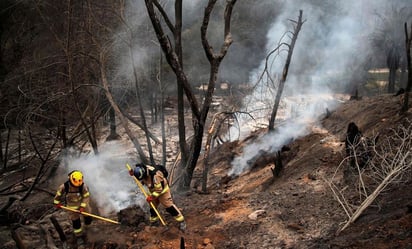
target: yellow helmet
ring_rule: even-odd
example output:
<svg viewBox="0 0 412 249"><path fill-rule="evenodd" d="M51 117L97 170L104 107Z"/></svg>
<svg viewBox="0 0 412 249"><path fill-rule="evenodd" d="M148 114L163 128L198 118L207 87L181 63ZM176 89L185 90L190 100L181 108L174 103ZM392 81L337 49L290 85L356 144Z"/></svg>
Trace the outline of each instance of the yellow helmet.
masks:
<svg viewBox="0 0 412 249"><path fill-rule="evenodd" d="M76 187L80 187L83 183L83 176L82 172L81 172L77 170L70 172L69 175L69 179L72 185Z"/></svg>

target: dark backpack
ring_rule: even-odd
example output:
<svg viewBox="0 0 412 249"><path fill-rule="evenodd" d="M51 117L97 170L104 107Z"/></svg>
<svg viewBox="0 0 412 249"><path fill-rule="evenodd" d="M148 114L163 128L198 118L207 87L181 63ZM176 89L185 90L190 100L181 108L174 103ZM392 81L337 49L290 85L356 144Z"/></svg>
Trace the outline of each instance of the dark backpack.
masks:
<svg viewBox="0 0 412 249"><path fill-rule="evenodd" d="M156 165L151 167L154 167L154 170L149 170L149 174L151 177L152 182L153 182L154 174L155 176L156 172L160 170L163 174L164 178L165 176L166 181L169 179L167 179L169 174L165 166L163 165Z"/></svg>
<svg viewBox="0 0 412 249"><path fill-rule="evenodd" d="M65 194L67 195L69 192L69 184L70 184L69 180L65 182L64 185ZM81 195L83 191L83 183L81 186L79 186L78 190L80 191L78 191Z"/></svg>

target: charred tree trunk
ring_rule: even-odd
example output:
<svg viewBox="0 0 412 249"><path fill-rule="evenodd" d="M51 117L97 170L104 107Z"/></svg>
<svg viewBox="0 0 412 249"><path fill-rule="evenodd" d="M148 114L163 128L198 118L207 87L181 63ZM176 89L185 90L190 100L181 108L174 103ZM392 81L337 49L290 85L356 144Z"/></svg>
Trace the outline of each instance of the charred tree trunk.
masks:
<svg viewBox="0 0 412 249"><path fill-rule="evenodd" d="M397 45L396 47L394 44L390 49L387 56L387 65L389 69L388 84L388 93L394 93L395 91L396 72L399 67L400 56Z"/></svg>
<svg viewBox="0 0 412 249"><path fill-rule="evenodd" d="M8 128L7 131L7 137L5 146L5 150L3 160L3 170L5 170L7 166L8 158L8 152L10 140L11 132L11 128Z"/></svg>
<svg viewBox="0 0 412 249"><path fill-rule="evenodd" d="M204 102L201 110L183 69L181 58L182 48L181 40L182 0L175 1L175 27L171 22L160 4L155 0L145 0L145 2L149 16L158 39L167 61L176 75L178 88L183 88L180 91L184 92L189 103L192 112L194 135L188 150L186 149L185 126L183 122L183 98L179 97L181 102L179 104L180 116L178 116L179 126L179 141L182 157L181 165L183 173L183 177L181 177L178 186L181 190L189 189L194 170L200 154L205 123L208 113L217 77L218 68L228 49L232 42L232 38L230 32L230 26L231 14L236 0L226 1L224 41L219 54L213 54L213 49L209 44L206 35L208 25L211 13L217 1L218 0L209 0L208 4L205 10L202 26L201 28L202 44L207 57L211 65L208 89L204 98ZM162 23L158 17L154 7L156 7L162 16L165 23L173 34L175 39L175 46L173 47L164 31L162 27Z"/></svg>
<svg viewBox="0 0 412 249"><path fill-rule="evenodd" d="M162 70L161 72L163 57L160 49L159 68L159 70L157 79L159 84L160 94L160 102L161 100L160 107L160 113L162 141L162 165L166 165L167 156L166 151L166 139L165 118L165 86L163 86L162 79Z"/></svg>
<svg viewBox="0 0 412 249"><path fill-rule="evenodd" d="M231 16L236 0L227 1L224 16L224 40L219 52L215 53L207 38L207 30L211 14L217 1L215 0L210 0L205 10L201 30L201 35L202 45L210 65L210 75L207 90L205 94L203 104L200 113L199 119L194 120L193 124L194 130L194 136L192 141L185 175L182 180L179 187L183 189L189 189L195 167L200 154L205 126L216 83L220 65L228 50L233 41L232 39L230 26L231 22Z"/></svg>
<svg viewBox="0 0 412 249"><path fill-rule="evenodd" d="M17 137L18 141L18 161L19 165L21 163L22 155L22 142L21 135L21 131L19 128L18 133L18 139ZM0 147L1 149L1 145Z"/></svg>
<svg viewBox="0 0 412 249"><path fill-rule="evenodd" d="M389 70L388 83L388 93L394 93L395 91L395 86L396 74L396 70L398 69L394 68L391 68L390 66Z"/></svg>
<svg viewBox="0 0 412 249"><path fill-rule="evenodd" d="M406 22L404 26L405 32L405 43L407 59L408 76L408 80L404 95L404 100L401 111L402 113L406 113L409 108L409 93L411 92L412 88L412 64L411 59L412 29L412 23L411 25L411 29L409 35L408 32L407 24Z"/></svg>
<svg viewBox="0 0 412 249"><path fill-rule="evenodd" d="M114 110L113 107L110 107L109 110L109 119L110 133L108 137L107 138L108 141L112 140L116 140L120 138L121 137L117 134L116 127L117 129L116 122L116 115Z"/></svg>
<svg viewBox="0 0 412 249"><path fill-rule="evenodd" d="M293 33L291 44L285 44L288 48L288 53L286 61L283 70L282 77L280 81L272 111L269 122L269 131L273 131L279 105L281 97L286 80L294 48L296 41L302 25L303 25L304 21L302 19L302 15L303 11L301 9L299 13L298 21L292 21L297 24L296 25L294 30Z"/></svg>
<svg viewBox="0 0 412 249"><path fill-rule="evenodd" d="M184 82L178 76L177 78L178 105L178 119L179 141L179 147L181 152L180 165L183 166L187 165L188 159L188 146L186 140L186 130L184 108L184 86L183 88ZM175 2L175 17L174 36L175 48L176 54L180 64L181 69L183 72L183 56L181 36L182 24L182 2L183 1L179 0Z"/></svg>
<svg viewBox="0 0 412 249"><path fill-rule="evenodd" d="M274 168L271 168L272 173L274 177L279 177L281 170L282 172L283 166L281 156L281 151L277 151L277 152L274 162L275 165Z"/></svg>
<svg viewBox="0 0 412 249"><path fill-rule="evenodd" d="M3 152L3 146L2 133L2 129L0 129L0 165L3 165L3 159L4 161Z"/></svg>
<svg viewBox="0 0 412 249"><path fill-rule="evenodd" d="M209 168L209 154L212 146L212 142L213 136L216 132L216 128L218 120L218 117L220 113L216 113L218 114L215 114L212 120L212 122L209 128L208 132L205 146L204 159L204 168L203 173L202 188L202 192L205 193L207 192L207 184Z"/></svg>
<svg viewBox="0 0 412 249"><path fill-rule="evenodd" d="M179 145L181 152L181 166L186 166L188 162L188 153L190 153L186 141L186 135L184 111L184 86L185 82L179 77L177 77L178 103L178 120L179 126L178 124L179 134ZM179 0L175 2L175 30L174 37L176 54L178 58L182 71L184 70L183 65L183 56L181 36L182 24L182 2L183 1ZM181 167L182 169L185 167Z"/></svg>
<svg viewBox="0 0 412 249"><path fill-rule="evenodd" d="M60 133L63 144L63 147L64 149L70 146L68 143L68 141L66 129L66 120L64 116L63 116L61 120L60 129Z"/></svg>

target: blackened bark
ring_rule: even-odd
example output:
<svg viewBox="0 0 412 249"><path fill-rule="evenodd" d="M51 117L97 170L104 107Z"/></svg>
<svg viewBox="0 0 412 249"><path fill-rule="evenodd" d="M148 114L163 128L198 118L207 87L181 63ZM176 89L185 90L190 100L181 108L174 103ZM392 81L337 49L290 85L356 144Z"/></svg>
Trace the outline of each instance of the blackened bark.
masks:
<svg viewBox="0 0 412 249"><path fill-rule="evenodd" d="M412 23L411 25L411 29L409 35L408 33L407 24L406 22L404 26L405 32L405 43L407 59L408 77L408 82L405 91L404 96L404 102L402 106L401 112L404 113L409 109L409 93L411 92L412 88L412 64L411 59L412 29Z"/></svg>
<svg viewBox="0 0 412 249"><path fill-rule="evenodd" d="M299 33L302 26L304 22L302 19L303 10L300 10L298 20L296 23L296 26L293 32L292 40L290 45L288 44L284 44L289 48L288 53L288 54L283 70L282 77L280 81L276 96L275 101L270 118L269 125L269 131L273 131L278 108L283 90L287 77L288 71L290 64L295 44Z"/></svg>
<svg viewBox="0 0 412 249"><path fill-rule="evenodd" d="M111 108L110 106L109 111L109 119L110 133L108 137L107 138L108 141L112 140L116 140L120 138L121 137L117 134L116 127L117 129L116 122L116 117L115 112L112 106Z"/></svg>
<svg viewBox="0 0 412 249"><path fill-rule="evenodd" d="M181 166L183 170L183 175L178 183L178 187L184 190L189 188L196 165L200 154L205 123L212 98L220 64L232 42L232 38L230 32L231 13L237 0L231 0L226 2L225 19L224 41L219 53L214 54L213 49L209 44L206 35L208 25L211 13L217 0L209 0L208 4L205 10L203 21L201 29L202 43L205 52L211 66L208 89L204 97L203 105L201 110L183 69L182 56L181 32L182 10L182 0L175 1L175 19L176 23L174 27L157 0L145 0L145 2L149 16L158 39L167 61L176 75L178 88L182 88L184 90L178 90L179 97L178 108L181 112L178 114L179 128L179 141L182 157ZM192 121L194 134L188 150L186 146L185 128L183 112L183 98L182 93L183 91L190 105L192 113ZM163 29L160 20L157 15L157 12L163 17L165 23L173 34L175 43L174 48ZM158 11L155 12L155 5Z"/></svg>
<svg viewBox="0 0 412 249"><path fill-rule="evenodd" d="M61 241L63 242L67 241L67 239L63 230L57 220L54 216L51 216L50 219L58 234Z"/></svg>

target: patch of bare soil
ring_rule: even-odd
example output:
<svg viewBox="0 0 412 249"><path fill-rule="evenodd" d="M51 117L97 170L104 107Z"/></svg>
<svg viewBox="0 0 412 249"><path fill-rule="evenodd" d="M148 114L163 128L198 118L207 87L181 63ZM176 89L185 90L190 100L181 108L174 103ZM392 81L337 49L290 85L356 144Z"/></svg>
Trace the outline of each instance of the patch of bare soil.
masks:
<svg viewBox="0 0 412 249"><path fill-rule="evenodd" d="M208 194L202 194L200 190L201 184L195 180L193 190L183 194L174 193L174 200L185 216L188 228L185 232L180 231L172 218L160 208L169 226L150 226L144 213L140 213L137 207L130 207L112 218L122 221L122 226L96 221L89 230L89 240L87 248L135 248L154 249L183 248L182 243L188 248L200 249L225 248L295 248L412 248L412 181L410 177L405 181L389 188L374 201L353 224L341 232L337 233L347 219L345 212L337 201L326 181L334 177L342 186L355 184L356 172L345 173L348 166L341 163L345 156L344 140L348 123L354 121L367 137L379 133L382 137L407 118L412 119L411 111L404 116L398 116L399 99L387 95L359 100L346 102L322 121L322 127L313 129L312 133L296 140L287 145L289 150L282 152L283 169L279 177L273 177L270 160L263 160L250 171L233 178L226 175L234 156L242 152L243 141L222 144L211 151L209 160L211 167L208 182ZM64 247L57 234L48 220L47 216L57 216L68 236L71 234L69 222L63 211L55 211L50 203L50 196L40 191L41 198L32 198L30 203L19 203L20 207L29 209L34 205L43 206L44 210L28 211L31 215L20 227L22 236L31 241L32 248L53 248L46 245L45 234L49 233L49 246L52 241L59 249ZM6 232L1 232L0 242L4 242L3 248L14 248L15 244L7 239ZM201 177L201 164L194 178ZM33 235L35 231L40 232L40 236Z"/></svg>

